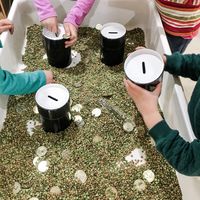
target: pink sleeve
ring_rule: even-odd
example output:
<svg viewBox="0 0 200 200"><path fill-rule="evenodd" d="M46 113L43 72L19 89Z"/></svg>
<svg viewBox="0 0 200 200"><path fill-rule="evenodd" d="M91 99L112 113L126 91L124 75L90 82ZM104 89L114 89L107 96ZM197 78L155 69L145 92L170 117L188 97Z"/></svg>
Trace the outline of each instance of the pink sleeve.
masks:
<svg viewBox="0 0 200 200"><path fill-rule="evenodd" d="M50 1L48 0L34 0L34 3L38 13L40 21L42 21L50 17L52 17L57 16L57 15Z"/></svg>
<svg viewBox="0 0 200 200"><path fill-rule="evenodd" d="M80 26L82 22L83 21L85 16L87 15L90 10L92 6L95 1L96 0L77 0L76 3L69 12L64 20L64 23L68 22L76 26Z"/></svg>

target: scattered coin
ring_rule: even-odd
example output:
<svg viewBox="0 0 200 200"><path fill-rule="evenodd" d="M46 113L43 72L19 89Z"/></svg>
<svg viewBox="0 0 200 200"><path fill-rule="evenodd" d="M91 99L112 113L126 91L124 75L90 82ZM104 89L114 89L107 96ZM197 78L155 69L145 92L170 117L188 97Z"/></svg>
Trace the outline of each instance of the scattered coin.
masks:
<svg viewBox="0 0 200 200"><path fill-rule="evenodd" d="M33 111L36 115L37 114L39 113L38 108L39 107L35 106L33 107Z"/></svg>
<svg viewBox="0 0 200 200"><path fill-rule="evenodd" d="M47 59L47 54L44 54L43 56L43 60Z"/></svg>
<svg viewBox="0 0 200 200"><path fill-rule="evenodd" d="M154 181L155 177L155 175L152 170L147 170L143 172L143 177L150 183Z"/></svg>
<svg viewBox="0 0 200 200"><path fill-rule="evenodd" d="M101 109L97 108L96 108L92 110L92 116L97 117L99 117L101 114Z"/></svg>
<svg viewBox="0 0 200 200"><path fill-rule="evenodd" d="M39 149L36 150L36 154L40 157L43 157L47 152L47 148L45 146L41 146L37 148Z"/></svg>
<svg viewBox="0 0 200 200"><path fill-rule="evenodd" d="M101 30L103 26L100 24L96 24L96 27L94 27L98 30Z"/></svg>
<svg viewBox="0 0 200 200"><path fill-rule="evenodd" d="M33 165L36 166L38 165L40 158L41 157L36 156L33 160Z"/></svg>
<svg viewBox="0 0 200 200"><path fill-rule="evenodd" d="M134 185L135 189L139 191L142 191L146 189L146 185L144 181L141 179L137 179L136 181L135 179Z"/></svg>
<svg viewBox="0 0 200 200"><path fill-rule="evenodd" d="M75 178L76 179L80 181L81 183L85 183L87 179L87 177L86 173L82 170L77 170L74 176Z"/></svg>
<svg viewBox="0 0 200 200"><path fill-rule="evenodd" d="M124 131L129 132L133 131L134 127L133 123L129 122L125 122L123 125L123 127Z"/></svg>
<svg viewBox="0 0 200 200"><path fill-rule="evenodd" d="M115 187L110 186L110 187L107 188L105 192L105 195L107 199L112 200L117 199L118 195L118 193Z"/></svg>
<svg viewBox="0 0 200 200"><path fill-rule="evenodd" d="M75 115L74 117L74 121L76 124L76 125L80 127L84 125L85 124L82 117L79 115Z"/></svg>
<svg viewBox="0 0 200 200"><path fill-rule="evenodd" d="M40 163L39 161L38 167L37 165L38 171L42 172L46 172L48 170L49 166L49 162L47 161L41 161Z"/></svg>
<svg viewBox="0 0 200 200"><path fill-rule="evenodd" d="M58 186L54 186L50 189L50 193L53 195L60 195L61 194L61 190Z"/></svg>
<svg viewBox="0 0 200 200"><path fill-rule="evenodd" d="M14 183L13 194L16 194L20 192L21 188L21 186L19 182L16 182Z"/></svg>
<svg viewBox="0 0 200 200"><path fill-rule="evenodd" d="M71 111L74 112L80 112L83 107L81 104L77 104L73 106L72 105Z"/></svg>

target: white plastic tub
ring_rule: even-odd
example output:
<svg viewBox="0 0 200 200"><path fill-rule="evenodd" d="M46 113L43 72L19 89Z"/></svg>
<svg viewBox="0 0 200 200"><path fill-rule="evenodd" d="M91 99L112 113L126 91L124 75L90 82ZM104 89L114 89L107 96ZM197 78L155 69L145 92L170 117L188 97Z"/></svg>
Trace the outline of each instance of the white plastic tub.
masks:
<svg viewBox="0 0 200 200"><path fill-rule="evenodd" d="M160 53L171 54L167 41L159 16L155 8L154 0L100 0L95 2L95 4L91 11L84 21L83 26L95 27L97 23L103 24L109 22L117 22L122 24L129 30L138 27L142 28L145 32L146 46L159 52ZM32 0L15 0L13 4L8 17L15 25L15 32L12 36L8 33L3 33L1 36L2 43L4 48L0 50L0 66L12 72L19 72L23 66L22 59L22 53L24 49L26 31L26 27L30 25L39 23L37 15ZM181 135L187 140L191 142L194 138L194 135L192 131L187 112L187 104L179 79L166 73L164 74L162 94L160 98L160 105L166 119L172 127L179 130ZM197 178L186 177L177 173L178 178L184 200L191 200L189 199L200 200L200 180ZM72 0L51 0L58 11L60 20L64 18L66 12L71 8L74 3ZM6 96L0 95L0 129L6 115L7 101L8 97Z"/></svg>

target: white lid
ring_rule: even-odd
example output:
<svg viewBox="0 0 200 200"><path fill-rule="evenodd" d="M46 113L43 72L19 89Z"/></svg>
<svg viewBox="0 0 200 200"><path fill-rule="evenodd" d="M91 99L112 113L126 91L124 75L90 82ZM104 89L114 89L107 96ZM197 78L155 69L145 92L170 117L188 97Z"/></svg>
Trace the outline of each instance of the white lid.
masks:
<svg viewBox="0 0 200 200"><path fill-rule="evenodd" d="M112 39L116 39L120 38L124 36L126 32L126 28L121 24L117 23L108 23L104 24L101 30L102 37L103 35L105 38Z"/></svg>
<svg viewBox="0 0 200 200"><path fill-rule="evenodd" d="M144 49L137 50L129 55L125 60L124 69L126 75L129 79L138 84L146 84L151 83L158 79L162 74L164 70L164 63L162 58L160 54L153 50L144 48Z"/></svg>
<svg viewBox="0 0 200 200"><path fill-rule="evenodd" d="M50 110L52 110L60 108L66 104L68 102L69 98L69 91L63 85L57 84L47 84L42 87L36 92L35 99L38 105L45 109Z"/></svg>
<svg viewBox="0 0 200 200"><path fill-rule="evenodd" d="M55 33L50 31L46 28L44 27L42 32L43 36L51 40L62 40L63 38L63 34L64 36L65 32L63 24L58 24L58 30L57 37Z"/></svg>

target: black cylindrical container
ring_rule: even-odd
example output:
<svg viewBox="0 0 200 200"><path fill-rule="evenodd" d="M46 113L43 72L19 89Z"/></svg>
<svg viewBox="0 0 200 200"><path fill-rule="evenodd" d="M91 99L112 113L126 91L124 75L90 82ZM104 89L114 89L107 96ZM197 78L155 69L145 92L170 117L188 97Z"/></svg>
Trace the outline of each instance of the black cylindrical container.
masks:
<svg viewBox="0 0 200 200"><path fill-rule="evenodd" d="M40 116L43 128L46 132L54 132L54 133L65 130L70 124L71 123L70 102L69 92L63 85L57 84L47 84L39 89L36 93L35 98Z"/></svg>
<svg viewBox="0 0 200 200"><path fill-rule="evenodd" d="M124 58L125 39L126 33L126 28L122 25L118 23L107 23L102 26L100 37L101 37L100 42L101 42L100 46L101 50L100 55L101 53L101 61L105 64L109 66L112 66L120 64L123 62Z"/></svg>
<svg viewBox="0 0 200 200"><path fill-rule="evenodd" d="M69 47L65 48L65 44L66 39L62 37L66 34L65 33L64 28L62 24L59 24L58 27L59 32L56 34L52 32L45 28L43 28L42 36L43 40L43 44L47 55L48 61L49 64L58 68L62 68L66 67L70 65L72 60L71 55L71 48Z"/></svg>
<svg viewBox="0 0 200 200"><path fill-rule="evenodd" d="M154 90L156 85L160 82L161 82L164 69L164 63L162 58L160 54L153 50L144 48L144 49L137 50L129 55L125 60L124 69L126 77L134 83L150 91Z"/></svg>

